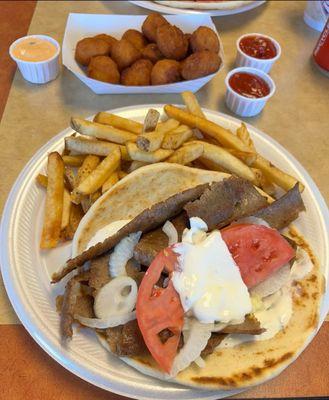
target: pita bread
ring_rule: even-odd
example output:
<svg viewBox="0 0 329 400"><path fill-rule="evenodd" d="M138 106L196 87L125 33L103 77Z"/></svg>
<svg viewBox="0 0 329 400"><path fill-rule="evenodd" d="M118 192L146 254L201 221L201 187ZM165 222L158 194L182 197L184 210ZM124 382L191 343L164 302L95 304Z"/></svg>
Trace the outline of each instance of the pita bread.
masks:
<svg viewBox="0 0 329 400"><path fill-rule="evenodd" d="M256 385L276 376L296 358L304 348L315 333L318 326L319 308L322 295L324 291L324 279L320 271L320 267L306 242L292 227L289 231L291 237L310 254L314 266L312 271L294 287L293 304L293 314L286 328L269 340L245 343L231 348L220 348L205 358L205 368L199 368L194 363L175 377L172 381L184 385L205 389L228 390ZM82 220L73 242L74 254L81 252L98 229L116 220L132 218L146 208L169 197L174 194L202 183L219 181L229 176L228 174L185 167L174 164L160 163L150 166L143 167L130 174L119 182L96 202ZM166 376L161 372L152 358L148 357L122 358L123 361L145 374L164 380ZM102 336L98 335L103 345L109 350L107 343Z"/></svg>
<svg viewBox="0 0 329 400"><path fill-rule="evenodd" d="M245 1L234 1L236 0L228 1L215 1L209 2L200 1L202 2L192 1L179 0L173 1L164 1L156 1L155 2L168 7L184 9L201 10L231 10L243 7L255 2L255 0Z"/></svg>

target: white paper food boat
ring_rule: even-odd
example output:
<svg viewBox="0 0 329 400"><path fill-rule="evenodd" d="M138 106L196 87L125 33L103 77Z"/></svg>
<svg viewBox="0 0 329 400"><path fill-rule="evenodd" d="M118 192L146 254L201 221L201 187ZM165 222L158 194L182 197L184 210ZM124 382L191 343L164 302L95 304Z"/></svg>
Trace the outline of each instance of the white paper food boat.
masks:
<svg viewBox="0 0 329 400"><path fill-rule="evenodd" d="M140 94L163 93L180 93L188 90L193 92L197 91L211 80L221 69L224 63L224 56L222 43L220 41L220 50L219 54L222 60L222 64L219 71L215 73L201 78L164 85L146 86L127 86L107 83L90 78L86 75L85 69L75 61L74 56L76 43L83 38L93 36L102 33L106 33L120 39L124 32L129 29L135 29L140 30L143 22L147 16L82 14L71 13L68 18L63 41L62 52L63 65L64 65L96 94ZM210 15L199 15L171 15L165 17L169 22L179 27L185 33L191 33L200 26L206 26L217 32Z"/></svg>

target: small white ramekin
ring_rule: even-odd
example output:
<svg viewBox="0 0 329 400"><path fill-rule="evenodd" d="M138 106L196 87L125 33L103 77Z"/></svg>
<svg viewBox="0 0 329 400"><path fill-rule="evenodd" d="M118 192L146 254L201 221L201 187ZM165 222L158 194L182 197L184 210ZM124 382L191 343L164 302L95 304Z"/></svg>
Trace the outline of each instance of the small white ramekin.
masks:
<svg viewBox="0 0 329 400"><path fill-rule="evenodd" d="M16 62L19 69L24 79L32 83L43 84L55 79L59 72L59 62L60 46L58 42L54 39L48 36L44 35L29 35L18 39L12 43L9 49L9 53L12 59ZM49 59L42 61L34 62L22 60L18 58L13 55L13 50L16 45L23 40L27 39L29 38L37 38L49 41L56 46L57 50L56 54Z"/></svg>
<svg viewBox="0 0 329 400"><path fill-rule="evenodd" d="M237 51L236 60L236 67L250 67L258 69L267 73L269 72L275 62L280 58L281 54L281 48L279 44L276 40L269 36L264 34L258 33L250 33L240 36L236 42ZM276 48L277 54L274 58L268 59L259 59L248 55L241 50L239 45L241 40L247 36L262 36L271 40L274 44Z"/></svg>
<svg viewBox="0 0 329 400"><path fill-rule="evenodd" d="M226 104L229 109L236 114L243 117L251 117L256 115L261 112L269 98L272 97L276 89L275 83L269 75L262 71L254 68L246 67L241 67L232 70L228 73L225 79L226 89ZM270 93L266 96L261 98L248 98L241 95L234 91L229 84L229 80L232 75L239 72L243 72L253 74L258 76L264 80L268 84L270 89Z"/></svg>

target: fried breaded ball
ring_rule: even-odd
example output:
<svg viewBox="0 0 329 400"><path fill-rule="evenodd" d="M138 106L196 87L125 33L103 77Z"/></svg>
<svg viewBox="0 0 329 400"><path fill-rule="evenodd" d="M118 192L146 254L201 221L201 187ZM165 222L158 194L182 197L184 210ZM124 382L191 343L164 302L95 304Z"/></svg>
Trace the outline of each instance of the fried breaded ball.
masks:
<svg viewBox="0 0 329 400"><path fill-rule="evenodd" d="M182 76L185 80L189 80L194 79L214 73L218 70L221 64L221 59L217 53L214 53L207 50L194 53L185 59L182 63L182 68L181 72Z"/></svg>
<svg viewBox="0 0 329 400"><path fill-rule="evenodd" d="M77 43L75 51L75 60L86 67L89 63L92 57L100 55L108 55L110 51L110 45L105 41L101 39L97 38L84 38Z"/></svg>
<svg viewBox="0 0 329 400"><path fill-rule="evenodd" d="M97 56L92 58L88 66L88 77L105 82L116 84L120 83L120 74L116 64L110 57L106 56Z"/></svg>
<svg viewBox="0 0 329 400"><path fill-rule="evenodd" d="M186 57L187 52L188 48L188 41L183 32L177 27L172 25L166 24L158 27L156 37L156 42L160 51L166 58L176 60L181 60Z"/></svg>
<svg viewBox="0 0 329 400"><path fill-rule="evenodd" d="M111 50L113 46L118 40L112 36L104 33L94 36L96 37L93 38L101 39L107 42L110 46L110 53L111 55Z"/></svg>
<svg viewBox="0 0 329 400"><path fill-rule="evenodd" d="M142 51L142 58L145 59L149 60L153 63L155 63L160 60L164 58L163 54L160 51L158 47L155 43L150 43L152 44L148 44Z"/></svg>
<svg viewBox="0 0 329 400"><path fill-rule="evenodd" d="M181 72L180 74L181 68L180 63L175 60L164 59L157 62L153 67L151 74L151 81L152 85L159 85L172 83L177 82L181 80Z"/></svg>
<svg viewBox="0 0 329 400"><path fill-rule="evenodd" d="M167 20L160 14L156 13L151 13L145 20L142 26L142 31L144 36L151 42L156 42L156 34L157 28L163 25L169 24Z"/></svg>
<svg viewBox="0 0 329 400"><path fill-rule="evenodd" d="M144 37L142 33L134 29L129 29L123 34L122 39L125 39L129 41L133 46L139 50L142 50L148 43L147 39Z"/></svg>
<svg viewBox="0 0 329 400"><path fill-rule="evenodd" d="M139 50L134 47L127 39L122 39L113 45L112 49L111 54L112 59L117 63L119 70L121 70L130 66L136 61L141 58L141 54Z"/></svg>
<svg viewBox="0 0 329 400"><path fill-rule="evenodd" d="M196 30L194 31L191 37L190 42L191 47L193 52L203 51L204 50L208 50L215 53L219 53L220 45L219 40L217 34L211 29L205 26L201 26Z"/></svg>
<svg viewBox="0 0 329 400"><path fill-rule="evenodd" d="M151 84L151 73L153 66L152 62L148 60L142 59L137 61L130 67L123 70L121 74L121 84L128 86L147 86Z"/></svg>

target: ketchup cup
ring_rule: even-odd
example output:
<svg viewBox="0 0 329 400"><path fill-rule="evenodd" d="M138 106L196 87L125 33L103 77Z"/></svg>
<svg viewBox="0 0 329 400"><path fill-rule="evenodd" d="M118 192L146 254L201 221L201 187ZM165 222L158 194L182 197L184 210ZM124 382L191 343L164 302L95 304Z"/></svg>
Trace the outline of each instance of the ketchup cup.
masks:
<svg viewBox="0 0 329 400"><path fill-rule="evenodd" d="M243 117L249 117L254 116L261 112L269 98L272 97L276 89L275 83L269 75L260 70L253 68L245 67L241 67L232 70L228 73L225 79L226 89L227 87L226 96L226 104L229 109L236 114ZM237 73L245 73L255 75L260 78L264 80L267 85L269 89L269 93L265 97L254 98L246 97L238 93L231 87L230 82L230 77Z"/></svg>
<svg viewBox="0 0 329 400"><path fill-rule="evenodd" d="M242 66L256 68L267 73L269 72L275 62L280 58L281 54L281 48L279 44L276 40L269 36L259 33L250 33L240 36L236 43L237 50L236 63L236 67L244 67ZM250 36L258 36L263 37L270 40L274 45L276 49L276 56L268 59L264 59L253 57L247 54L241 50L240 45L240 41L244 38Z"/></svg>

